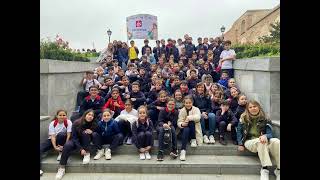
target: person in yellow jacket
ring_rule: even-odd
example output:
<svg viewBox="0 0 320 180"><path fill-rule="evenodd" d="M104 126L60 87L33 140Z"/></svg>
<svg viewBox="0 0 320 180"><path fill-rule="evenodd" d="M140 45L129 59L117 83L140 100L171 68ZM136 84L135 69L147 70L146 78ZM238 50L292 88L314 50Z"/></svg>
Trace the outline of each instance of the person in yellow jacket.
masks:
<svg viewBox="0 0 320 180"><path fill-rule="evenodd" d="M134 63L135 60L138 59L139 50L138 49L135 45L135 43L132 39L130 42L131 47L128 49L128 51L129 59L131 63Z"/></svg>

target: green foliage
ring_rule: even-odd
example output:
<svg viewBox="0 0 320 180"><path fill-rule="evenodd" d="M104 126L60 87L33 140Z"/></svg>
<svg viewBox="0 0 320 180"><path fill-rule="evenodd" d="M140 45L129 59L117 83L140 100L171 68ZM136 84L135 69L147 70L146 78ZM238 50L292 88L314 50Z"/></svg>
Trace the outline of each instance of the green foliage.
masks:
<svg viewBox="0 0 320 180"><path fill-rule="evenodd" d="M280 54L280 45L278 44L271 44L258 43L254 44L238 44L232 45L232 47L231 48L235 50L237 59L247 58L260 56L279 56Z"/></svg>
<svg viewBox="0 0 320 180"><path fill-rule="evenodd" d="M266 36L259 37L260 42L265 43L279 44L280 42L280 22L275 22L277 23L271 24L269 25L273 28L270 31L270 35Z"/></svg>
<svg viewBox="0 0 320 180"><path fill-rule="evenodd" d="M95 57L94 54L84 54L72 52L71 49L66 49L60 46L54 42L49 41L45 41L41 40L40 43L40 59L50 59L54 60L73 61L78 61L87 62L91 61L87 58L90 57Z"/></svg>

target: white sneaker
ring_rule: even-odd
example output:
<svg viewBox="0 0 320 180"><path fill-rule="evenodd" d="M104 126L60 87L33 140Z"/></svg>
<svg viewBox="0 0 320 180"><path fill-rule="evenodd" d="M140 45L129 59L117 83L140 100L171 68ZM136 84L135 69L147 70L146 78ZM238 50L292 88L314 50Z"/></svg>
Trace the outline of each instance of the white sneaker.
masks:
<svg viewBox="0 0 320 180"><path fill-rule="evenodd" d="M131 137L128 137L126 143L127 145L131 145L132 144L132 140Z"/></svg>
<svg viewBox="0 0 320 180"><path fill-rule="evenodd" d="M214 136L212 135L210 135L209 138L209 142L210 144L214 144L215 142Z"/></svg>
<svg viewBox="0 0 320 180"><path fill-rule="evenodd" d="M260 171L261 177L260 175L260 180L269 180L269 170L265 169L261 169Z"/></svg>
<svg viewBox="0 0 320 180"><path fill-rule="evenodd" d="M151 158L151 154L150 156L149 152L145 152L145 156L147 160L150 160Z"/></svg>
<svg viewBox="0 0 320 180"><path fill-rule="evenodd" d="M276 169L275 168L274 173L276 176L276 180L280 180L280 170Z"/></svg>
<svg viewBox="0 0 320 180"><path fill-rule="evenodd" d="M186 150L181 150L180 155L180 159L181 161L185 161L186 159Z"/></svg>
<svg viewBox="0 0 320 180"><path fill-rule="evenodd" d="M146 156L145 158L145 153L140 153L140 160L145 160Z"/></svg>
<svg viewBox="0 0 320 180"><path fill-rule="evenodd" d="M105 156L106 160L111 160L111 149L107 148L105 150Z"/></svg>
<svg viewBox="0 0 320 180"><path fill-rule="evenodd" d="M42 176L44 172L41 170L40 171L40 176Z"/></svg>
<svg viewBox="0 0 320 180"><path fill-rule="evenodd" d="M65 169L63 168L59 168L55 178L57 180L61 180L65 173Z"/></svg>
<svg viewBox="0 0 320 180"><path fill-rule="evenodd" d="M197 144L196 139L191 139L191 147L197 147Z"/></svg>
<svg viewBox="0 0 320 180"><path fill-rule="evenodd" d="M59 154L57 158L57 161L60 161L62 153L63 152L59 152Z"/></svg>
<svg viewBox="0 0 320 180"><path fill-rule="evenodd" d="M86 153L84 156L82 165L83 164L88 164L90 161L90 153Z"/></svg>
<svg viewBox="0 0 320 180"><path fill-rule="evenodd" d="M209 144L209 140L207 135L204 135L203 137L203 141L205 144Z"/></svg>
<svg viewBox="0 0 320 180"><path fill-rule="evenodd" d="M104 149L99 149L101 150L98 150L94 158L94 160L97 160L101 158L104 154Z"/></svg>

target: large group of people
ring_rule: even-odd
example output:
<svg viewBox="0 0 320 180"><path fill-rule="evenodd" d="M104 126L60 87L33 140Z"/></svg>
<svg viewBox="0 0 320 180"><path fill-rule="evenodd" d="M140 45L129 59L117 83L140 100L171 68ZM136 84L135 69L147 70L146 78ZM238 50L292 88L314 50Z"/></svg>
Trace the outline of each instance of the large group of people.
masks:
<svg viewBox="0 0 320 180"><path fill-rule="evenodd" d="M274 156L277 168L274 173L280 179L280 140L272 137L272 124L258 102L253 99L248 100L246 95L240 90L234 78L233 62L236 58L236 53L231 47L231 41L223 41L219 38L197 38L198 45L194 45L190 36L186 34L184 40L180 39L156 40L156 47L150 48L148 39L144 40L145 45L140 49L136 47L134 41L130 40L130 48L125 42L117 41L109 44L101 53L97 61L101 63L99 67L85 73L80 83L82 89L76 96L76 113L72 114L69 121L66 110L58 110L54 119L49 126L49 139L40 145L40 167L42 154L52 148L59 153L57 160L61 162L55 179L61 179L65 173L68 158L73 151L78 151L83 157L83 164L89 164L91 156L95 152L94 161L104 156L108 161L115 150L122 144L134 144L141 160L150 159L156 131L159 144L156 161L164 161L165 149L169 149L169 155L175 160L178 156L181 161L186 161L188 145L194 148L203 144L216 144L215 134L220 144L226 145L229 141L238 146L239 151L246 149L252 152L257 152L262 166L261 171L261 179L269 179L269 169L272 164L270 158ZM230 131L231 139L227 140L226 135ZM181 149L177 145L177 140L182 142ZM106 149L102 146L106 144L110 144ZM142 56L138 58L140 51ZM40 174L44 173L40 169Z"/></svg>

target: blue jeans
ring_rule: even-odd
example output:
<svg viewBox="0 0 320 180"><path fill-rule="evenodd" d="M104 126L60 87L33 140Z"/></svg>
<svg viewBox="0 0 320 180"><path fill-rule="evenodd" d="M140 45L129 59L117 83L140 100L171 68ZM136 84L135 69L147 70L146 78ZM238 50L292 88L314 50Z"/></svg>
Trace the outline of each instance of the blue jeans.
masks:
<svg viewBox="0 0 320 180"><path fill-rule="evenodd" d="M195 122L193 121L189 121L188 126L181 129L182 137L182 143L181 150L186 150L186 148L187 144L190 139L196 139L195 130Z"/></svg>
<svg viewBox="0 0 320 180"><path fill-rule="evenodd" d="M212 135L214 136L214 134L216 126L216 121L215 114L213 113L208 113L208 119L203 119L205 118L201 117L200 122L201 124L202 134L205 135L209 136ZM205 121L209 121L209 135L205 128Z"/></svg>

